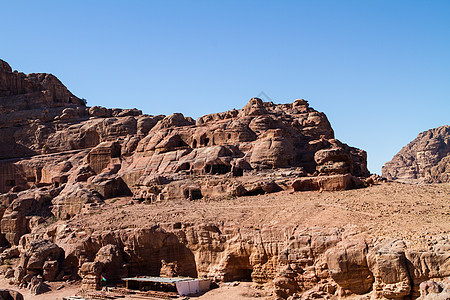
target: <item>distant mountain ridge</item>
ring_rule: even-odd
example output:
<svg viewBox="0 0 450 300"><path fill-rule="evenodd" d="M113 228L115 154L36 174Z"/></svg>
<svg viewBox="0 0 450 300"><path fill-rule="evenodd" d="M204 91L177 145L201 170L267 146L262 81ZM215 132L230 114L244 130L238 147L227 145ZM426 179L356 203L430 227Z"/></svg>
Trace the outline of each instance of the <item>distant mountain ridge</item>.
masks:
<svg viewBox="0 0 450 300"><path fill-rule="evenodd" d="M446 125L425 131L419 134L417 138L401 149L382 169L382 176L392 180L396 180L407 183L439 183L450 182L450 125Z"/></svg>

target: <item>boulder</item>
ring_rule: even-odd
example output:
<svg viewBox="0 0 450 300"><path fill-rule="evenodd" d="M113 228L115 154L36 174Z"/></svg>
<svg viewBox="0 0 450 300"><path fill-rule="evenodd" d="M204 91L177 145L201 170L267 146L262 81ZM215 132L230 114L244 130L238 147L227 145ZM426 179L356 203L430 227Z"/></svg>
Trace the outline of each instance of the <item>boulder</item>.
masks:
<svg viewBox="0 0 450 300"><path fill-rule="evenodd" d="M28 272L33 272L46 275L49 281L50 280L55 278L54 274L58 273L58 261L64 258L64 253L63 249L48 240L42 239L36 239L31 241L25 252L21 253L21 266Z"/></svg>
<svg viewBox="0 0 450 300"><path fill-rule="evenodd" d="M88 290L96 290L100 288L100 283L101 279L100 276L104 268L104 264L98 261L96 262L87 262L82 264L79 270L79 275L82 279L81 289Z"/></svg>
<svg viewBox="0 0 450 300"><path fill-rule="evenodd" d="M320 190L332 191L343 190L359 187L363 184L359 179L355 177L350 174L337 174L335 175L322 176L314 177L302 177L295 180L292 185L295 191Z"/></svg>
<svg viewBox="0 0 450 300"><path fill-rule="evenodd" d="M24 298L22 294L16 291L7 289L0 289L0 299L9 300L23 300ZM2 62L0 59L0 63Z"/></svg>
<svg viewBox="0 0 450 300"><path fill-rule="evenodd" d="M59 218L66 219L70 218L79 213L83 211L88 211L91 207L95 207L104 202L103 201L100 194L94 190L89 189L85 184L77 183L71 185L66 185L60 194L52 200L53 207L52 210L53 215Z"/></svg>
<svg viewBox="0 0 450 300"><path fill-rule="evenodd" d="M39 276L33 276L31 280L28 285L28 289L29 289L31 294L34 295L38 295L46 292L50 290L48 286L43 282L43 279L41 275L37 275Z"/></svg>
<svg viewBox="0 0 450 300"><path fill-rule="evenodd" d="M396 298L401 299L410 295L412 288L411 284L412 284L407 265L406 257L404 252L405 246L402 241L390 240L389 241L383 242L370 249L367 258L368 266L374 277L373 292L375 298L385 298L392 299Z"/></svg>
<svg viewBox="0 0 450 300"><path fill-rule="evenodd" d="M103 271L108 281L114 282L120 280L123 276L124 271L123 266L123 261L122 254L120 250L116 245L109 244L99 249L97 253L94 261L99 262L103 264Z"/></svg>
<svg viewBox="0 0 450 300"><path fill-rule="evenodd" d="M57 260L52 260L54 261L45 261L43 267L43 279L46 281L54 281L56 278L59 272L59 264Z"/></svg>
<svg viewBox="0 0 450 300"><path fill-rule="evenodd" d="M368 251L368 247L364 240L356 239L358 240L343 241L335 247L326 252L326 257L330 275L337 284L344 289L349 291L354 294L365 294L371 290L374 280L373 274L369 269L366 257Z"/></svg>

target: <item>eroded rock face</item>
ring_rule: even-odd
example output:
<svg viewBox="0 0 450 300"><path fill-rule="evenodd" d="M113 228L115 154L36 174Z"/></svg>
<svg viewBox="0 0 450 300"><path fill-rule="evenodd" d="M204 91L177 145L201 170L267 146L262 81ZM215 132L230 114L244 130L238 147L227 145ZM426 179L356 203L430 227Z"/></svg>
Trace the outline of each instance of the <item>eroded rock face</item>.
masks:
<svg viewBox="0 0 450 300"><path fill-rule="evenodd" d="M204 197L219 197L263 194L291 188L293 182L295 190L339 190L360 186L362 182L356 178L369 176L366 164L366 152L334 140L334 133L325 114L312 109L306 100L299 99L289 104L266 103L254 97L241 109L203 116L196 121L179 113L168 116L149 116L136 109L110 109L99 107L86 108L84 102L74 96L53 76L42 74L32 74L26 75L11 71L7 63L3 63L1 75L11 79L3 82L0 104L7 113L0 120L0 134L10 139L0 144L0 192L20 191L44 185L52 185L56 188L64 186L60 197L54 201L54 212L58 217L71 216L80 212L86 201L72 200L87 197L78 197L73 189L74 184L82 185L84 190L96 190L104 199L124 195L132 195L139 200L198 199ZM67 210L59 211L61 207L71 207Z"/></svg>
<svg viewBox="0 0 450 300"><path fill-rule="evenodd" d="M0 289L0 299L11 300L23 300L24 298L22 294L16 291L7 289ZM1 64L1 59L0 61L0 66Z"/></svg>
<svg viewBox="0 0 450 300"><path fill-rule="evenodd" d="M104 232L87 233L63 224L44 227L56 220L72 218L77 215L90 216L91 208L105 205L104 199L125 195L133 196L134 200L163 201L256 195L284 190L340 190L361 186L361 179L368 176L365 152L338 141L325 114L314 110L303 98L287 104L276 104L253 97L242 109L207 115L194 120L179 113L167 116L149 116L136 109L111 109L100 107L86 107L84 102L70 93L57 78L49 74L24 74L12 71L8 64L0 60L0 136L4 137L0 149L0 247L17 246L21 260L14 272L16 283L25 284L31 282L59 280L68 276L82 279L83 288L98 288L101 275L113 281L125 275L205 276L217 281L250 280L261 284L273 282L277 296L284 297L305 292L339 295L347 293L363 294L376 286L385 292L387 284L397 284L385 278L382 271L375 271L382 262L368 258L372 244L364 240L345 240L340 229L296 229L287 234L286 228L262 228L257 230L216 224L156 224L152 227L123 228ZM333 265L333 256L347 261L341 265ZM400 295L406 292L394 290L391 294ZM423 275L418 281L429 279ZM340 254L332 254L335 248Z"/></svg>
<svg viewBox="0 0 450 300"><path fill-rule="evenodd" d="M408 183L437 183L450 182L450 126L445 125L440 127L436 128L420 133L416 139L400 150L391 161L386 163L382 170L383 176L392 180L396 180Z"/></svg>
<svg viewBox="0 0 450 300"><path fill-rule="evenodd" d="M39 276L49 281L55 280L57 275L60 271L59 267L64 259L64 250L47 239L42 239L40 238L28 240L25 237L22 241L19 267L15 271L15 279L17 283L29 283L34 276Z"/></svg>
<svg viewBox="0 0 450 300"><path fill-rule="evenodd" d="M306 299L320 295L324 298L358 296L374 299L405 299L428 296L422 299L434 299L430 293L445 295L445 286L441 281L450 276L449 254L450 242L448 238L442 239L427 251L409 250L402 240L367 238L352 227L338 228L305 228L266 226L258 229L233 227L216 224L161 224L150 227L120 229L89 234L69 227L61 230L48 229L54 241L62 247L66 254L63 266L71 265L71 270L77 270L85 288L94 289L99 287L101 275L114 282L119 274L125 275L182 276L207 277L215 281L252 281L259 284L269 284L273 287L275 295L283 299L291 297ZM28 272L28 267L23 267L24 273ZM33 240L31 236L24 241Z"/></svg>
<svg viewBox="0 0 450 300"><path fill-rule="evenodd" d="M417 299L424 300L439 300L450 299L450 277L448 277L442 281L436 281L432 280L423 282L420 285L420 297Z"/></svg>

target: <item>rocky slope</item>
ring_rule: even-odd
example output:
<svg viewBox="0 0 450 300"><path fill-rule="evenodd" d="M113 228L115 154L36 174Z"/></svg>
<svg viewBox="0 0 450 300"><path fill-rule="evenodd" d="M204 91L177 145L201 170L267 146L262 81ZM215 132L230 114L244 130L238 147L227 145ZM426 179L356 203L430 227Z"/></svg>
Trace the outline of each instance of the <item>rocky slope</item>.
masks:
<svg viewBox="0 0 450 300"><path fill-rule="evenodd" d="M399 151L382 169L382 175L387 178L393 180L397 180L409 183L435 183L450 182L450 126L446 125L440 127L428 130L419 134L417 138Z"/></svg>
<svg viewBox="0 0 450 300"><path fill-rule="evenodd" d="M218 282L247 279L273 292L273 297L288 298L370 297L377 299L416 297L423 282L449 277L448 214L436 214L421 202L411 206L409 194L398 201L398 212L407 206L444 224L427 231L427 248L413 247L415 237L401 234L387 238L385 233L366 227L374 220L392 219L389 213L379 211L381 203L367 203L357 210L359 200L347 207L332 191L362 187L375 182L366 168L366 152L335 140L333 130L325 115L311 108L306 100L298 99L288 104L265 103L254 97L242 109L207 115L194 120L181 114L149 116L136 109L109 109L101 107L86 107L84 102L70 93L62 83L50 74L23 74L12 70L6 62L0 61L0 134L4 140L0 145L0 255L5 277L22 286L31 283L37 291L42 281L81 280L82 288L97 288L101 274L113 282L126 275L204 276ZM437 209L448 210L448 189L430 192ZM321 195L327 197L311 204L309 198ZM355 199L365 190L356 190L348 199ZM394 223L376 223L374 227L389 227ZM389 193L389 207L393 207L395 198ZM243 199L240 205L232 204L237 199ZM353 213L364 217L355 220ZM349 213L341 216L341 209Z"/></svg>
<svg viewBox="0 0 450 300"><path fill-rule="evenodd" d="M205 276L218 282L239 280L253 282L272 292L272 298L310 299L314 298L403 299L441 295L445 299L445 278L450 277L450 217L449 186L411 187L396 183L386 183L363 189L340 192L284 192L259 196L247 196L236 199L157 202L148 204L135 202L128 197L111 199L66 221L50 219L33 227L32 232L22 236L18 246L9 248L1 255L18 265L12 275L16 282L25 282L37 273L50 280L56 280L82 277L82 288L95 288L100 282L100 275L112 280L129 275L160 275ZM419 198L411 200L412 194Z"/></svg>

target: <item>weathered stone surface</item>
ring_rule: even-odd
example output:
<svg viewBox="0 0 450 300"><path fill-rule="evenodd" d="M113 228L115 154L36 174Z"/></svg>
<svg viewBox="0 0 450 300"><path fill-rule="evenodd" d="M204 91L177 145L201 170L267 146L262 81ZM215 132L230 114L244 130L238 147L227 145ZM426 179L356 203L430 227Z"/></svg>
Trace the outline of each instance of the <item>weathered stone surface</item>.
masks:
<svg viewBox="0 0 450 300"><path fill-rule="evenodd" d="M342 175L338 174L337 175L333 175L313 177L306 177L300 178L294 181L292 185L295 191L320 190L334 191L347 189L359 187L363 185L363 183L355 177L350 174L346 174Z"/></svg>
<svg viewBox="0 0 450 300"><path fill-rule="evenodd" d="M441 300L450 299L450 277L446 277L443 281L437 281L431 280L422 282L420 285L420 297L416 299L425 300Z"/></svg>
<svg viewBox="0 0 450 300"><path fill-rule="evenodd" d="M87 211L90 207L100 205L103 201L100 195L94 190L89 189L86 184L78 183L70 185L66 185L59 195L52 200L53 207L52 212L56 217L60 218L67 219L79 213Z"/></svg>
<svg viewBox="0 0 450 300"><path fill-rule="evenodd" d="M103 263L103 272L105 273L104 277L106 277L108 281L114 282L120 280L120 278L124 277L123 262L122 254L120 250L116 245L109 244L99 249L97 253L94 261Z"/></svg>
<svg viewBox="0 0 450 300"><path fill-rule="evenodd" d="M177 113L167 116L148 116L136 109L111 109L95 106L87 109L85 103L71 94L55 77L47 75L11 73L7 63L2 63L2 75L13 80L4 82L2 102L10 110L8 117L0 118L0 134L11 139L0 145L0 158L19 158L0 162L0 192L26 190L37 186L51 184L57 187L67 184L61 195L53 201L55 214L59 217L70 217L79 212L86 201L70 186L77 183L83 183L81 190L94 189L105 198L133 194L135 199L161 200L174 199L198 199L205 196L216 197L262 194L290 188L287 176L292 180L302 176L326 175L315 179L311 189L337 190L355 187L356 177L367 177L366 156L364 151L345 145L334 138L334 133L326 116L310 107L306 100L298 99L290 104L265 103L261 99L253 98L242 109L203 116L196 121ZM27 105L12 105L12 95L25 95ZM169 180L155 184L151 179L162 175ZM74 211L59 212L60 208L65 207L64 200ZM282 175L275 175L279 169L292 169ZM34 91L44 93L47 100L42 100ZM261 183L252 180L257 176Z"/></svg>
<svg viewBox="0 0 450 300"><path fill-rule="evenodd" d="M100 262L96 261L98 262L87 262L82 264L79 270L79 274L82 279L82 283L81 288L85 290L95 290L100 288L100 277L102 270L103 272L104 265Z"/></svg>
<svg viewBox="0 0 450 300"><path fill-rule="evenodd" d="M382 175L388 179L397 180L408 183L435 183L450 182L450 126L446 125L436 128L420 133L416 139L403 148L395 155L391 161L386 163L382 170Z"/></svg>
<svg viewBox="0 0 450 300"><path fill-rule="evenodd" d="M405 255L408 261L408 270L413 283L413 296L418 297L419 295L419 287L421 283L432 278L441 278L450 277L450 252L448 251L450 244L446 243L444 248L438 244L437 244L432 251L406 251Z"/></svg>
<svg viewBox="0 0 450 300"><path fill-rule="evenodd" d="M30 216L42 216L47 217L50 213L48 208L51 203L52 196L55 196L54 191L43 188L41 189L36 189L19 193L17 198L13 200L6 210L5 210L0 222L0 231L11 245L17 245L21 236L30 231L30 226L29 221L31 220Z"/></svg>
<svg viewBox="0 0 450 300"><path fill-rule="evenodd" d="M404 251L406 247L402 241L387 241L387 242L377 245L369 251L367 258L368 263L375 280L373 287L373 293L376 298L386 298L390 299L394 298L398 298L402 299L411 294L411 279L408 270Z"/></svg>
<svg viewBox="0 0 450 300"><path fill-rule="evenodd" d="M344 289L350 291L355 294L366 294L372 287L374 280L372 273L369 269L367 262L367 258L368 247L364 240L357 239L357 240L344 241L339 244L326 253L327 263L330 275L337 284Z"/></svg>
<svg viewBox="0 0 450 300"><path fill-rule="evenodd" d="M16 291L7 289L0 289L0 299L9 300L23 300L24 298L22 294ZM2 61L0 59L0 65Z"/></svg>

